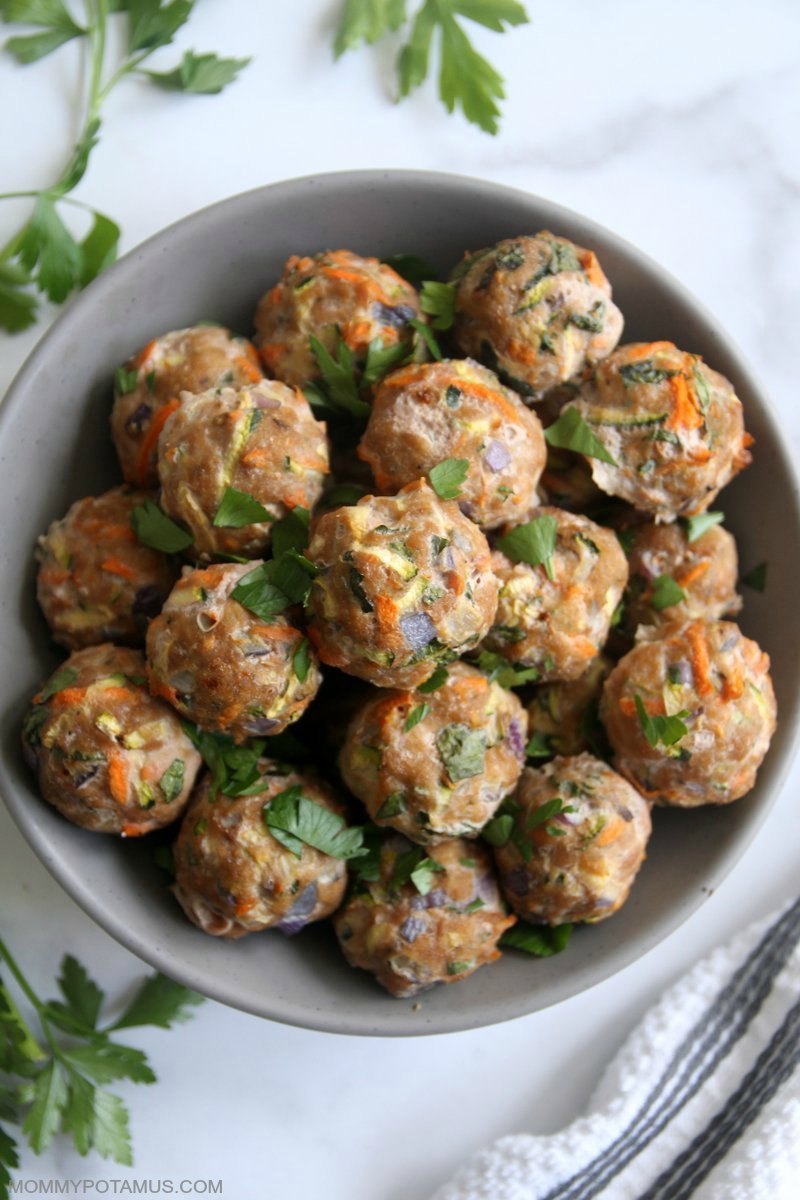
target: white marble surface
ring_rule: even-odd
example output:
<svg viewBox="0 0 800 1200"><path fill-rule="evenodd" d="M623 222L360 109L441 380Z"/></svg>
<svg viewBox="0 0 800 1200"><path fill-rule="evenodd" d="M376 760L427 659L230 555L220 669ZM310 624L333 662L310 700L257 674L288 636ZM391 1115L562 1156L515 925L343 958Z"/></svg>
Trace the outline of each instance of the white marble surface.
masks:
<svg viewBox="0 0 800 1200"><path fill-rule="evenodd" d="M204 0L176 45L255 57L239 83L214 100L166 95L129 83L110 102L103 140L78 193L121 221L125 250L185 213L240 190L295 175L353 167L397 166L449 170L514 184L583 211L640 245L686 283L725 324L767 386L792 446L800 450L795 354L800 268L800 154L796 134L800 105L800 8L790 0L703 0L676 0L668 6L613 0L606 5L529 3L533 24L508 36L476 35L507 78L509 95L501 135L495 140L444 114L429 88L399 107L388 98L390 54L364 52L332 65L328 48L337 5L331 0L296 0L285 4ZM83 1162L60 1144L39 1160L25 1156L24 1177L79 1179L222 1179L228 1199L424 1200L467 1154L503 1131L552 1131L581 1111L605 1063L643 1010L680 972L720 939L796 892L800 831L796 766L769 820L723 886L675 935L618 976L557 1008L493 1029L414 1041L358 1040L281 1027L208 1003L192 1023L171 1034L155 1031L130 1039L151 1053L161 1081L155 1088L120 1088L132 1107L137 1167L131 1173L93 1159ZM113 995L120 995L145 969L78 911L39 865L0 805L0 928L36 982L47 988L63 950L72 950L93 969ZM75 125L70 109L81 54L69 46L38 66L21 69L0 56L0 94L6 116L0 136L0 179L5 190L45 183L55 174ZM0 389L5 387L52 317L47 312L33 331L0 342ZM7 201L0 208L0 240L9 235L22 209ZM173 48L160 52L165 65L179 57Z"/></svg>

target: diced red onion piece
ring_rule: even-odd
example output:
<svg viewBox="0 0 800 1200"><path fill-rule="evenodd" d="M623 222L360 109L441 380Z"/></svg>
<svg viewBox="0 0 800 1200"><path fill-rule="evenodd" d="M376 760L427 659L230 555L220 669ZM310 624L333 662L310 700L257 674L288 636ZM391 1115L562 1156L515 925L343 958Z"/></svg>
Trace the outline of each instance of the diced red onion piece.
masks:
<svg viewBox="0 0 800 1200"><path fill-rule="evenodd" d="M511 456L506 446L502 443L496 440L491 440L483 456L483 463L494 473L501 471L507 467L511 461Z"/></svg>
<svg viewBox="0 0 800 1200"><path fill-rule="evenodd" d="M418 650L428 645L436 636L436 628L431 619L425 612L406 614L400 618L399 625L402 633L409 647L413 650Z"/></svg>

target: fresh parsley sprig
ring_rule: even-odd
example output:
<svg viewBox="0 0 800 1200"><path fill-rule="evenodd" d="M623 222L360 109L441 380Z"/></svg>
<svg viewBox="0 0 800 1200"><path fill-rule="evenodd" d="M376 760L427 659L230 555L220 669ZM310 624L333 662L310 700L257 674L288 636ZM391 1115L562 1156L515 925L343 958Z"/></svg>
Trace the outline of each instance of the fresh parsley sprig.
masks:
<svg viewBox="0 0 800 1200"><path fill-rule="evenodd" d="M480 24L497 33L505 32L506 28L526 24L529 19L523 5L515 0L424 0L411 19L404 0L344 0L339 24L334 40L334 54L337 59L346 51L356 48L361 42L373 44L388 34L397 32L406 27L407 39L400 51L396 65L400 98L404 98L423 83L428 76L434 35L438 34L439 60L438 84L440 97L448 112L460 108L468 120L490 134L498 133L500 110L497 102L505 98L504 79L487 60L476 51L460 22L462 18Z"/></svg>
<svg viewBox="0 0 800 1200"><path fill-rule="evenodd" d="M12 1182L11 1173L19 1164L17 1143L7 1128L17 1125L35 1153L42 1153L58 1133L68 1133L81 1156L93 1149L103 1157L127 1165L133 1164L127 1109L121 1100L103 1086L118 1080L152 1084L157 1078L143 1052L120 1043L113 1036L120 1030L147 1025L170 1029L175 1023L188 1020L204 998L158 973L148 976L118 1019L103 1026L97 1025L105 995L78 960L67 954L62 961L57 983L60 998L43 1001L36 994L5 944L0 938L0 963L6 968L0 982L0 1200L8 1199ZM40 1029L34 1029L24 1017L11 990L11 980L35 1013Z"/></svg>
<svg viewBox="0 0 800 1200"><path fill-rule="evenodd" d="M5 24L33 26L38 32L10 37L4 47L22 66L34 63L75 38L87 38L89 51L88 87L83 127L62 173L48 188L2 194L0 198L28 198L34 201L33 213L22 227L0 249L0 326L13 333L26 328L37 319L38 293L60 304L75 290L85 287L115 258L120 236L118 224L95 208L70 196L84 177L92 151L100 138L102 108L110 92L125 78L136 74L163 88L197 94L216 94L236 77L250 59L225 59L212 54L197 55L188 50L178 67L165 73L146 70L142 65L154 51L171 43L176 33L190 17L195 0L86 0L84 24L75 20L61 0L1 0L0 13ZM114 67L107 66L107 38L111 16L121 14L128 25L122 60ZM91 228L78 242L59 211L62 205L77 207L91 215Z"/></svg>

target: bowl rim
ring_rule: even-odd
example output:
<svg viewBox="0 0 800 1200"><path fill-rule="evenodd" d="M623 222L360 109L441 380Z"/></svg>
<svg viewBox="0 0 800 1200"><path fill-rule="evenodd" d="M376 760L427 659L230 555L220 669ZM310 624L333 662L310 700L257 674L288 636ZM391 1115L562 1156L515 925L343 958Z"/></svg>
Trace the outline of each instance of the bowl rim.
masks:
<svg viewBox="0 0 800 1200"><path fill-rule="evenodd" d="M40 338L16 374L0 407L0 440L22 401L27 379L50 354L52 344L79 318L86 304L101 299L105 289L113 291L142 255L152 255L176 234L198 230L224 208L234 220L237 206L249 207L256 197L313 188L332 185L365 187L395 183L410 186L479 188L482 199L501 198L545 206L555 222L563 219L565 226L579 224L661 279L666 289L721 343L748 388L757 396L761 411L783 469L796 486L792 496L795 521L800 522L797 488L800 476L782 434L770 398L724 326L686 286L648 254L612 230L581 213L524 189L457 173L427 170L382 168L317 173L276 181L218 200L180 218L133 247L70 302ZM366 1028L362 1019L342 1010L330 1015L312 1004L299 1016L291 1005L277 998L258 1008L233 996L223 975L210 978L198 970L173 960L166 946L152 944L121 920L101 907L77 870L52 853L45 831L29 818L4 759L0 759L0 793L17 827L47 870L92 920L137 957L186 986L230 1007L288 1025L330 1033L369 1036L418 1036L470 1030L531 1014L533 1009L491 1015L488 1020L475 1011L448 1011L449 1020L437 1015L432 1025L409 1012L403 1020L392 1019L391 1027L382 1027L379 1019ZM595 964L593 982L588 986L553 988L551 997L535 1006L538 1011L590 990L650 952L701 907L710 894L699 894L655 919L647 932L607 954L601 967ZM741 858L777 800L794 759L800 733L800 681L796 679L788 713L781 717L787 733L777 762L772 763L769 793L759 799L758 813L746 834L742 835L715 860L713 884L719 884Z"/></svg>

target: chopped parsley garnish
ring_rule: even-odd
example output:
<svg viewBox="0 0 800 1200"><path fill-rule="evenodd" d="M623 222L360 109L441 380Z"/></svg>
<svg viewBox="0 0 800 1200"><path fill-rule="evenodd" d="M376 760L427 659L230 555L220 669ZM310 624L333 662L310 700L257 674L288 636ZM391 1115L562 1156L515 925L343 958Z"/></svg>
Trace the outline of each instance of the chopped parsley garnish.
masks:
<svg viewBox="0 0 800 1200"><path fill-rule="evenodd" d="M661 382L681 373L677 370L657 368L652 359L648 359L624 365L619 369L619 373L626 385L641 384L652 384Z"/></svg>
<svg viewBox="0 0 800 1200"><path fill-rule="evenodd" d="M415 255L400 254L386 257L382 261L403 278L417 288L421 287L424 282L434 280L437 273L434 267L422 257Z"/></svg>
<svg viewBox="0 0 800 1200"><path fill-rule="evenodd" d="M330 509L342 506L355 506L363 496L367 494L365 489L358 484L345 484L336 485L323 495L319 502L319 508Z"/></svg>
<svg viewBox="0 0 800 1200"><path fill-rule="evenodd" d="M118 395L125 395L130 393L135 390L138 384L138 370L134 369L129 371L122 367L116 369L114 381L115 390Z"/></svg>
<svg viewBox="0 0 800 1200"><path fill-rule="evenodd" d="M766 562L762 562L741 577L741 584L753 590L760 592L764 592L766 584L768 565Z"/></svg>
<svg viewBox="0 0 800 1200"><path fill-rule="evenodd" d="M651 600L652 607L657 611L661 611L666 608L680 603L686 599L686 593L670 574L661 574L653 582Z"/></svg>
<svg viewBox="0 0 800 1200"><path fill-rule="evenodd" d="M409 321L409 325L415 330L418 337L425 345L432 358L436 361L442 361L443 354L432 328L419 318L413 318Z"/></svg>
<svg viewBox="0 0 800 1200"><path fill-rule="evenodd" d="M485 906L485 901L478 897L466 905L463 911L465 914L469 914L478 910Z"/></svg>
<svg viewBox="0 0 800 1200"><path fill-rule="evenodd" d="M369 416L369 405L361 398L357 381L355 356L338 332L333 354L312 334L309 342L320 372L321 384L316 381L306 385L306 394L312 406L326 406L360 419Z"/></svg>
<svg viewBox="0 0 800 1200"><path fill-rule="evenodd" d="M432 890L436 874L444 872L445 868L435 860L427 857L421 847L417 846L398 855L394 867L390 883L390 890L397 890L410 881L421 895L426 895Z"/></svg>
<svg viewBox="0 0 800 1200"><path fill-rule="evenodd" d="M427 717L431 710L430 705L423 703L414 707L409 713L404 723L403 728L404 732L408 732Z"/></svg>
<svg viewBox="0 0 800 1200"><path fill-rule="evenodd" d="M480 650L477 660L477 665L480 670L487 674L491 682L497 682L500 686L511 689L539 679L539 671L535 668L526 668L514 665L500 654L489 650Z"/></svg>
<svg viewBox="0 0 800 1200"><path fill-rule="evenodd" d="M215 527L239 529L255 523L274 520L273 515L258 501L250 493L243 492L229 486L226 488L212 523Z"/></svg>
<svg viewBox="0 0 800 1200"><path fill-rule="evenodd" d="M432 487L439 497L446 500L452 500L458 498L461 493L461 486L465 480L470 466L469 460L465 459L449 458L434 466L429 473L429 479Z"/></svg>
<svg viewBox="0 0 800 1200"><path fill-rule="evenodd" d="M563 925L535 927L519 919L515 925L503 933L498 944L502 946L515 948L537 957L548 957L560 953L566 948L573 930L573 925L568 923Z"/></svg>
<svg viewBox="0 0 800 1200"><path fill-rule="evenodd" d="M296 506L287 516L276 521L272 529L272 546L274 558L279 558L287 552L293 550L301 554L307 549L309 537L309 525L310 517L309 510L302 506Z"/></svg>
<svg viewBox="0 0 800 1200"><path fill-rule="evenodd" d="M535 759L552 757L554 752L550 746L547 736L536 730L531 737L526 747L526 756Z"/></svg>
<svg viewBox="0 0 800 1200"><path fill-rule="evenodd" d="M462 723L451 723L440 730L436 737L436 744L440 759L453 783L481 774L485 767L486 734L484 730L473 729Z"/></svg>
<svg viewBox="0 0 800 1200"><path fill-rule="evenodd" d="M397 791L389 795L377 811L376 815L376 819L381 820L387 820L398 816L406 811L406 805L405 794L401 791Z"/></svg>
<svg viewBox="0 0 800 1200"><path fill-rule="evenodd" d="M651 717L647 712L641 697L637 692L635 696L636 711L642 731L649 745L655 749L660 742L667 749L678 743L688 732L688 728L684 723L684 719L690 715L688 710L682 710L676 714L669 716L656 715Z"/></svg>
<svg viewBox="0 0 800 1200"><path fill-rule="evenodd" d="M181 758L175 758L159 780L159 787L166 802L173 802L183 789L185 776L185 763Z"/></svg>
<svg viewBox="0 0 800 1200"><path fill-rule="evenodd" d="M299 682L303 683L306 681L310 667L310 643L305 636L294 653L292 661L294 673Z"/></svg>
<svg viewBox="0 0 800 1200"><path fill-rule="evenodd" d="M603 330L605 323L605 302L597 300L588 314L571 313L568 318L568 323L583 331L597 333Z"/></svg>
<svg viewBox="0 0 800 1200"><path fill-rule="evenodd" d="M558 528L557 519L550 515L544 515L512 529L497 541L497 547L514 563L523 562L533 566L543 565L549 579L554 580L554 574L552 557L556 547Z"/></svg>
<svg viewBox="0 0 800 1200"><path fill-rule="evenodd" d="M44 686L37 700L37 704L44 704L55 695L73 685L78 680L78 673L76 669L71 667L63 667L54 673Z"/></svg>
<svg viewBox="0 0 800 1200"><path fill-rule="evenodd" d="M724 521L724 513L720 511L710 511L687 517L683 521L687 537L687 542L691 543L697 540L712 527Z"/></svg>
<svg viewBox="0 0 800 1200"><path fill-rule="evenodd" d="M153 501L147 499L132 509L130 519L131 525L138 540L144 545L168 554L180 553L194 543L193 535L170 519Z"/></svg>
<svg viewBox="0 0 800 1200"><path fill-rule="evenodd" d="M568 407L563 410L556 421L543 431L545 438L549 445L559 448L571 450L589 457L596 458L613 466L618 465L602 442L595 434L577 409Z"/></svg>
<svg viewBox="0 0 800 1200"><path fill-rule="evenodd" d="M277 794L263 807L263 818L268 831L298 858L302 856L303 845L307 845L324 853L340 859L358 858L366 854L363 844L363 832L361 828L348 828L342 817L303 794L301 785L295 784Z"/></svg>
<svg viewBox="0 0 800 1200"><path fill-rule="evenodd" d="M473 960L466 960L464 961L452 961L447 964L447 974L452 976L461 974L470 969L474 964Z"/></svg>
<svg viewBox="0 0 800 1200"><path fill-rule="evenodd" d="M417 691L423 694L429 694L439 689L448 680L448 672L444 666L439 666L428 679L417 687Z"/></svg>
<svg viewBox="0 0 800 1200"><path fill-rule="evenodd" d="M482 831L483 838L492 845L499 848L507 844L511 836L514 825L515 816L507 812L501 812L488 822Z"/></svg>
<svg viewBox="0 0 800 1200"><path fill-rule="evenodd" d="M267 620L294 604L304 604L310 590L312 577L317 568L296 551L290 550L280 557L261 564L243 576L231 593L231 597L263 620Z"/></svg>
<svg viewBox="0 0 800 1200"><path fill-rule="evenodd" d="M423 283L420 295L420 302L422 310L425 314L433 318L431 324L434 329L445 331L452 327L454 320L454 310L456 290L453 284L437 282L432 280L428 280Z"/></svg>
<svg viewBox="0 0 800 1200"><path fill-rule="evenodd" d="M212 775L210 794L212 799L220 793L232 797L265 790L269 782L268 777L262 776L258 768L258 763L264 752L265 740L260 738L245 745L236 745L228 735L203 731L188 722L182 722L183 729L201 755Z"/></svg>
<svg viewBox="0 0 800 1200"><path fill-rule="evenodd" d="M362 371L361 381L363 387L371 387L391 371L406 361L408 357L408 348L402 341L384 347L381 339L373 339L368 346L367 353Z"/></svg>

